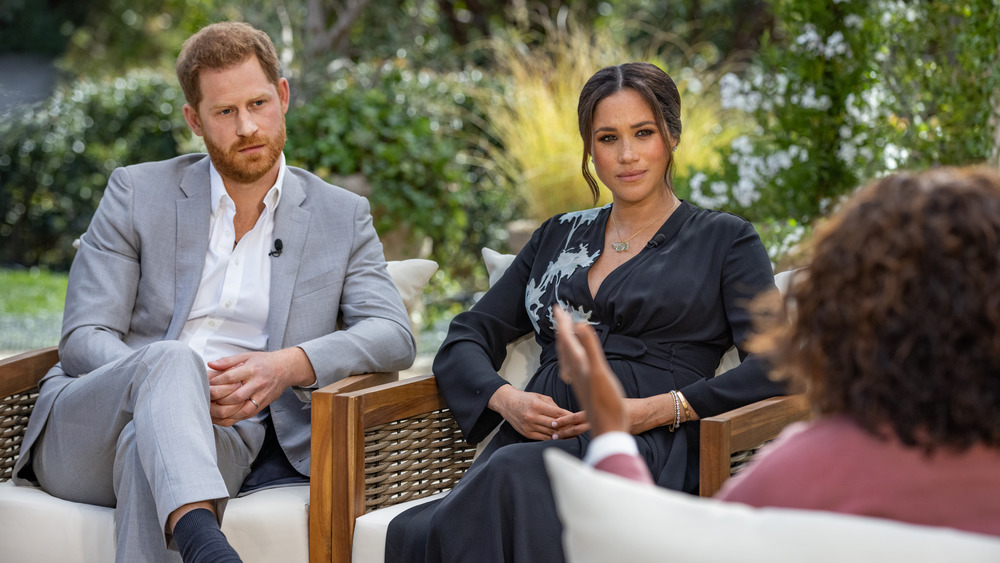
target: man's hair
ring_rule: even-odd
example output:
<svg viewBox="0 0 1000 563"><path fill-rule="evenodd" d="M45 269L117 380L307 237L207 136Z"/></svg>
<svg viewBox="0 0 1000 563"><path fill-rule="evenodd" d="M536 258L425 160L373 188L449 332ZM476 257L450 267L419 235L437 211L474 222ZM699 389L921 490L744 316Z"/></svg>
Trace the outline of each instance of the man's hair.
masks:
<svg viewBox="0 0 1000 563"><path fill-rule="evenodd" d="M808 266L794 275L789 291L777 308L763 306L766 329L750 346L770 359L778 372L804 384L811 401L821 414L846 414L873 434L897 436L903 443L930 451L942 446L961 450L975 444L1000 448L1000 185L1000 174L988 168L940 168L921 173L902 173L885 177L865 187L814 234Z"/></svg>
<svg viewBox="0 0 1000 563"><path fill-rule="evenodd" d="M200 73L204 70L223 70L239 65L252 56L256 56L268 80L277 86L281 77L279 61L273 44L267 34L245 23L237 22L220 22L204 27L184 42L176 64L176 72L187 102L197 110L202 97L199 80Z"/></svg>

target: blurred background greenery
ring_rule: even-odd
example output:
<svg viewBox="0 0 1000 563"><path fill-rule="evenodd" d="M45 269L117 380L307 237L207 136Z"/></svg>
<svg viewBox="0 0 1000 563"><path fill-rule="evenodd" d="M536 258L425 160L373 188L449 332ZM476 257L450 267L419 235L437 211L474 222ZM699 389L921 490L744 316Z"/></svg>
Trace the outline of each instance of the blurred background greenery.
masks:
<svg viewBox="0 0 1000 563"><path fill-rule="evenodd" d="M680 196L700 205L735 212L755 223L778 270L795 264L796 249L813 226L861 183L896 169L985 162L997 166L1000 141L1000 0L690 0L676 1L398 0L0 0L0 60L19 56L55 69L55 85L42 101L0 108L0 264L8 271L0 279L0 341L23 325L3 325L3 318L33 317L61 309L61 288L73 255L72 242L87 226L113 167L202 149L181 119L182 98L172 66L183 39L207 23L224 19L244 20L270 33L294 90L286 154L290 162L369 196L390 259L425 255L443 266L426 292L427 306L420 322L437 330L486 286L479 249L517 250L515 223L535 225L552 214L592 205L580 172L582 145L576 128L576 99L585 80L601 67L637 59L652 62L672 74L682 92L684 132L678 152L675 184ZM3 300L38 301L28 311L3 304ZM19 284L37 285L35 297L10 289ZM0 97L19 86L0 79Z"/></svg>

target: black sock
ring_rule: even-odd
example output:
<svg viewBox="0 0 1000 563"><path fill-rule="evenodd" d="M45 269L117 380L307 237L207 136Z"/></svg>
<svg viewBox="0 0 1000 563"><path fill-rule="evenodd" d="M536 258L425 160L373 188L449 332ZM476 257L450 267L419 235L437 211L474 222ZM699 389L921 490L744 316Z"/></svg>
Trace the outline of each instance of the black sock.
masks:
<svg viewBox="0 0 1000 563"><path fill-rule="evenodd" d="M230 545L219 527L216 517L210 510L200 508L191 511L182 516L174 527L173 535L184 563L242 563L238 555Z"/></svg>

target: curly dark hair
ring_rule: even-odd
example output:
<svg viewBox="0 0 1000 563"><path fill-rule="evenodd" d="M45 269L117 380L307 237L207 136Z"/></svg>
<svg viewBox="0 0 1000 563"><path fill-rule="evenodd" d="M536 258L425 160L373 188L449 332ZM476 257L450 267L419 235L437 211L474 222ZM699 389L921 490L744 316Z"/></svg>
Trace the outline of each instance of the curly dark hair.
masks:
<svg viewBox="0 0 1000 563"><path fill-rule="evenodd" d="M777 372L803 385L819 414L846 414L874 435L895 435L905 444L931 451L942 446L963 450L976 443L1000 448L1000 173L986 168L941 168L919 173L898 173L876 181L861 190L813 234L808 266L795 274L784 300L774 300L763 317L766 327L750 347L770 358Z"/></svg>

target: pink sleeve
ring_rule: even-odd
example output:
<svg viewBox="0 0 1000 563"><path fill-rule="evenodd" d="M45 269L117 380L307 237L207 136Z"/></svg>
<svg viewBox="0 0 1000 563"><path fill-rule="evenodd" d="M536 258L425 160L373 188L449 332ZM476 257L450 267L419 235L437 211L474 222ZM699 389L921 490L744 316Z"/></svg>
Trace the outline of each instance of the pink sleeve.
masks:
<svg viewBox="0 0 1000 563"><path fill-rule="evenodd" d="M654 484L651 475L646 465L639 456L624 454L613 454L602 459L596 463L595 467L600 470L615 474L636 481L650 484Z"/></svg>

